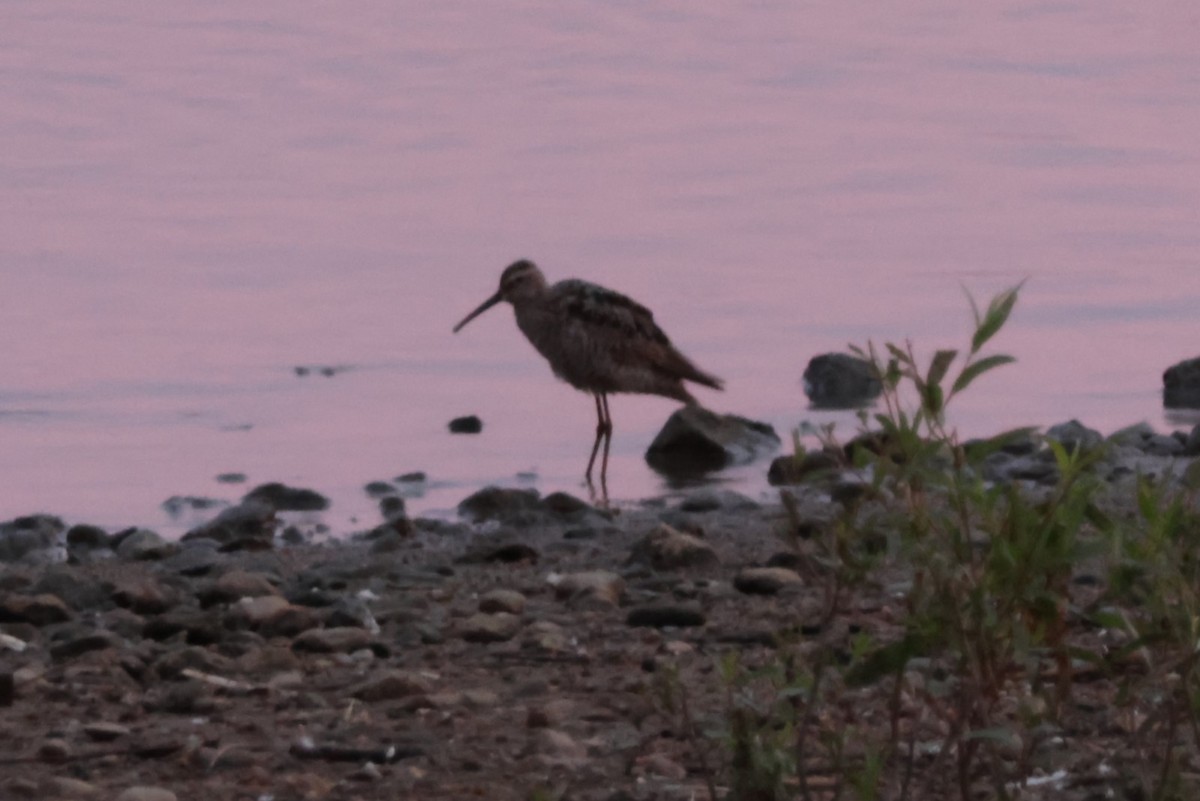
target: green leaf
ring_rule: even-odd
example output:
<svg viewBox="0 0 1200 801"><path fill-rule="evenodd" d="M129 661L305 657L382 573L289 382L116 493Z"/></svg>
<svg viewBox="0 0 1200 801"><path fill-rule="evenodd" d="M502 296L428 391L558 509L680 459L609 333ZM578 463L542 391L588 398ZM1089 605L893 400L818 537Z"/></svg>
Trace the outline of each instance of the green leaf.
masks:
<svg viewBox="0 0 1200 801"><path fill-rule="evenodd" d="M971 354L975 353L1003 327L1016 303L1020 288L1024 285L1024 280L1018 285L1000 293L992 299L982 321L978 323L972 342Z"/></svg>
<svg viewBox="0 0 1200 801"><path fill-rule="evenodd" d="M932 418L940 418L944 407L944 394L940 386L933 384L926 384L922 389L922 397L924 408Z"/></svg>
<svg viewBox="0 0 1200 801"><path fill-rule="evenodd" d="M952 388L952 394L956 394L965 389L979 376L988 371L1003 365L1015 362L1015 358L1009 355L999 354L997 355L989 356L969 364L965 367L956 380Z"/></svg>
<svg viewBox="0 0 1200 801"><path fill-rule="evenodd" d="M926 383L930 385L935 385L939 384L946 374L951 364L957 355L957 350L938 350L932 359L926 379Z"/></svg>

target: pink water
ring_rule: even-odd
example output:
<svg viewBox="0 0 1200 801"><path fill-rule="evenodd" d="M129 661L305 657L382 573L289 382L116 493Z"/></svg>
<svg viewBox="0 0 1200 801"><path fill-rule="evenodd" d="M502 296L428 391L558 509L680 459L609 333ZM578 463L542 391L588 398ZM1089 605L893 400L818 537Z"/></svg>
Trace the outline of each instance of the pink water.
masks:
<svg viewBox="0 0 1200 801"><path fill-rule="evenodd" d="M463 3L7 2L0 10L0 519L39 510L106 525L171 526L158 504L174 493L233 499L246 489L216 483L222 471L310 486L334 498L327 520L340 532L378 519L360 488L367 481L424 469L432 486L410 509L443 511L483 483L518 483L577 492L594 425L592 401L555 380L501 307L454 336L449 328L495 289L500 270L518 256L537 259L551 279L573 276L604 283L642 300L685 353L729 383L724 395L700 390L709 406L771 422L785 436L802 420L852 419L808 411L798 380L808 357L856 342L910 337L925 351L964 343L970 322L962 286L981 297L1028 277L1014 321L995 343L1020 361L978 384L951 416L969 434L1077 417L1105 431L1144 419L1164 431L1195 420L1162 412L1159 375L1172 362L1200 354L1200 13L1190 0L1149 4L1088 0L986 6L943 0L898 3ZM617 397L610 494L626 501L664 490L641 454L674 405L658 398ZM730 487L761 495L766 463L729 473ZM485 419L480 437L449 436L445 422L467 412ZM297 363L349 366L333 378L294 376Z"/></svg>

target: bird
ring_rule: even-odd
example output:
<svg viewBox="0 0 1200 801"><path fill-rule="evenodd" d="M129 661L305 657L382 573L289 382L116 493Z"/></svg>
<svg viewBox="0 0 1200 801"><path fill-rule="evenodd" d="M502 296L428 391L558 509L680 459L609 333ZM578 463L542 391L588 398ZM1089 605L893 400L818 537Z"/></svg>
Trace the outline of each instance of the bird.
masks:
<svg viewBox="0 0 1200 801"><path fill-rule="evenodd" d="M565 279L550 285L534 262L523 258L510 264L502 273L498 290L459 322L452 331L456 334L475 318L504 300L512 305L518 327L561 380L594 397L598 423L584 478L591 489L593 468L603 441L603 453L600 470L601 488L607 498L607 465L613 427L608 405L608 394L629 393L658 395L683 402L689 406L699 405L684 383L690 382L721 391L724 381L698 368L672 344L647 307L620 293L580 279Z"/></svg>

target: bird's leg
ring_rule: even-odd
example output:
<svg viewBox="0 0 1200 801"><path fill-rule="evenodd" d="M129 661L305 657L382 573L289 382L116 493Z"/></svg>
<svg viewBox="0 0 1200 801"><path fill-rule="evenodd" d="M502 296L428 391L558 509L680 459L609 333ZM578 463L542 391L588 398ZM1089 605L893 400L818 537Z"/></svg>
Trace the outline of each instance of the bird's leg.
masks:
<svg viewBox="0 0 1200 801"><path fill-rule="evenodd" d="M588 485L592 486L592 470L606 427L605 415L601 403L601 393L594 393L598 421L596 431L596 436L585 474L585 478Z"/></svg>
<svg viewBox="0 0 1200 801"><path fill-rule="evenodd" d="M602 495L607 503L607 484L606 486L607 466L613 427L607 401L607 395L602 392L599 396L600 404L603 411L602 424L604 435L604 444L600 477Z"/></svg>

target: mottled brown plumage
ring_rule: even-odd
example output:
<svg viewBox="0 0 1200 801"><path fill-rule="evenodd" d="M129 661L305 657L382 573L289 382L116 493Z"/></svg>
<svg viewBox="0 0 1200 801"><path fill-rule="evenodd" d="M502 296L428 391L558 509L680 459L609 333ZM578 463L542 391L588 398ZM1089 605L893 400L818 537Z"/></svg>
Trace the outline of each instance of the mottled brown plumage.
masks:
<svg viewBox="0 0 1200 801"><path fill-rule="evenodd" d="M648 309L620 293L584 281L568 279L549 286L540 270L529 260L520 260L507 267L501 276L499 290L458 324L454 332L502 300L512 303L519 328L549 363L555 375L580 390L591 393L595 397L598 418L597 433L585 475L589 483L597 451L603 439L604 447L600 483L605 482L612 423L608 413L607 394L624 392L662 395L691 405L697 403L683 382L688 381L721 390L721 380L699 369L673 346Z"/></svg>

